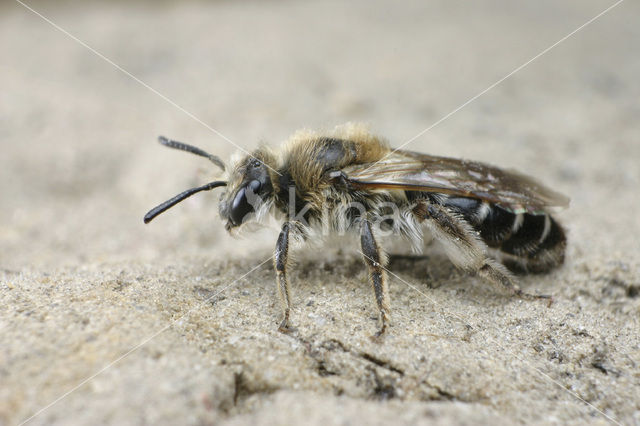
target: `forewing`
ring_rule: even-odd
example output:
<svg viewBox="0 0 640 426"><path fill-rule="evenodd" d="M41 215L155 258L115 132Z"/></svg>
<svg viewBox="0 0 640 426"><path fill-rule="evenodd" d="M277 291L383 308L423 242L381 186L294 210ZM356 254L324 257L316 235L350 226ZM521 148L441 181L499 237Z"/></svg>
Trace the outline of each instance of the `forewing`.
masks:
<svg viewBox="0 0 640 426"><path fill-rule="evenodd" d="M512 170L504 170L482 163L443 157L432 156L408 151L397 151L377 163L350 165L341 170L349 183L355 188L368 189L398 189L442 193L485 200L516 213L526 212L531 213L541 213L548 207L566 207L569 203L569 198L546 187L529 177Z"/></svg>

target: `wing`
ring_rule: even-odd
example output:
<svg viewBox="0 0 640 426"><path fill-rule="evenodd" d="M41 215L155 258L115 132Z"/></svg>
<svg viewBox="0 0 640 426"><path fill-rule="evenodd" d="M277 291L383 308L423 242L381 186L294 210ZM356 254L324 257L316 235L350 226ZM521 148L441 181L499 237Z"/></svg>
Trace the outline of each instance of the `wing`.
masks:
<svg viewBox="0 0 640 426"><path fill-rule="evenodd" d="M504 170L478 162L433 156L413 152L398 150L379 162L351 165L341 169L342 175L356 189L397 189L441 193L484 200L516 213L542 213L548 207L566 207L569 203L569 198L546 187L529 177L512 170Z"/></svg>

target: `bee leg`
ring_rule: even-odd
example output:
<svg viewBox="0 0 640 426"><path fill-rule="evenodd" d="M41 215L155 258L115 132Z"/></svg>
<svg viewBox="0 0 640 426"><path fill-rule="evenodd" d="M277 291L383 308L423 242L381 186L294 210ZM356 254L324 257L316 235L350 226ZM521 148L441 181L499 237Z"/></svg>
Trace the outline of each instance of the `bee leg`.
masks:
<svg viewBox="0 0 640 426"><path fill-rule="evenodd" d="M277 286L283 312L283 318L278 329L281 332L286 332L290 331L289 324L289 318L291 305L289 285L286 274L286 270L288 257L289 241L289 222L285 222L279 235L276 246L274 258Z"/></svg>
<svg viewBox="0 0 640 426"><path fill-rule="evenodd" d="M513 295L520 296L524 294L516 283L516 280L508 270L501 264L486 258L483 265L476 270L477 274L497 287L504 289L509 293Z"/></svg>
<svg viewBox="0 0 640 426"><path fill-rule="evenodd" d="M552 304L553 300L551 295L536 295L525 292L517 285L517 280L508 270L504 265L491 259L485 259L484 264L477 270L477 274L495 286L507 290L512 295L525 300L535 300L544 299L548 300L548 307Z"/></svg>
<svg viewBox="0 0 640 426"><path fill-rule="evenodd" d="M486 259L483 265L477 270L477 274L493 284L506 290L511 294L525 300L548 299L550 305L552 301L552 297L548 295L535 295L527 293L521 290L519 286L517 285L515 277L510 273L504 265L490 259Z"/></svg>
<svg viewBox="0 0 640 426"><path fill-rule="evenodd" d="M550 298L544 295L539 296L526 293L521 290L517 284L516 280L502 264L486 256L488 250L486 245L480 238L475 230L460 216L450 211L441 205L425 202L417 204L413 211L420 220L428 219L427 224L434 236L443 243L447 255L456 266L480 276L495 286L503 289L514 295L527 299Z"/></svg>
<svg viewBox="0 0 640 426"><path fill-rule="evenodd" d="M384 334L389 320L389 316L388 289L386 273L384 266L386 262L385 255L379 247L373 234L370 221L363 218L361 228L361 247L365 262L368 267L369 273L369 279L373 287L378 308L380 313L381 323L381 327L374 337L378 337Z"/></svg>

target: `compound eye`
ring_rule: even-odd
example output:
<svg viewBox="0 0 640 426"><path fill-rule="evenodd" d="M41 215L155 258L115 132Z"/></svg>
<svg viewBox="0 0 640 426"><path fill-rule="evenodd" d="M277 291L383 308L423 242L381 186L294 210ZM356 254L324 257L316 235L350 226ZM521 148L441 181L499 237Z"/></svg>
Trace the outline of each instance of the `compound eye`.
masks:
<svg viewBox="0 0 640 426"><path fill-rule="evenodd" d="M252 205L256 201L257 193L261 186L260 181L254 180L247 185L241 188L236 195L231 205L230 214L230 219L234 226L238 226L243 223L250 213L256 211Z"/></svg>

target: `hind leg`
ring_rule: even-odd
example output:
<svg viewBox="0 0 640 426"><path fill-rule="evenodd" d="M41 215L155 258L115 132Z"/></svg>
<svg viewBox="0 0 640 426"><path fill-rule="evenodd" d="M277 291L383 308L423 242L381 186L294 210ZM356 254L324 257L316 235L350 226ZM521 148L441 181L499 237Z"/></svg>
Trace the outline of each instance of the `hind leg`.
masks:
<svg viewBox="0 0 640 426"><path fill-rule="evenodd" d="M484 264L477 270L477 274L496 287L506 289L511 294L527 300L542 299L551 299L551 296L547 295L533 295L522 291L517 284L516 280L503 264L500 263L491 259L485 259Z"/></svg>
<svg viewBox="0 0 640 426"><path fill-rule="evenodd" d="M471 273L477 274L494 286L509 293L527 299L546 298L550 296L537 296L522 292L515 279L503 265L487 256L487 246L480 238L477 232L460 216L448 210L443 206L425 201L418 204L414 209L414 213L420 221L425 221L434 237L442 243L448 256L455 265Z"/></svg>

